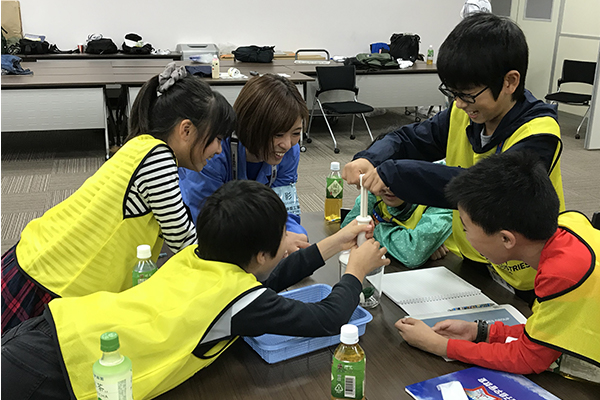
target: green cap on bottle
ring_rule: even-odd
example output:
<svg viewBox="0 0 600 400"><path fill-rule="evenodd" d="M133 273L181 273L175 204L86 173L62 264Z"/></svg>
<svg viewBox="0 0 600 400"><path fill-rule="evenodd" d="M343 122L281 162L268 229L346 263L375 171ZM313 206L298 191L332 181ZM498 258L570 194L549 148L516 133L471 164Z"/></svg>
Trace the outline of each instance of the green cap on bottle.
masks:
<svg viewBox="0 0 600 400"><path fill-rule="evenodd" d="M100 347L103 352L110 352L118 350L120 346L118 334L115 332L107 332L102 334L100 338Z"/></svg>

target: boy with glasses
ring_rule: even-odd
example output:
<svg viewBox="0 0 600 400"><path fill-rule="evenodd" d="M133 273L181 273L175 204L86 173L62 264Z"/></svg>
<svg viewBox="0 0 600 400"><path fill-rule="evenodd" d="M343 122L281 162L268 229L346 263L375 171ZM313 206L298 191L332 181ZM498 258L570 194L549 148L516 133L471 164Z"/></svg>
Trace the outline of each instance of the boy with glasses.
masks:
<svg viewBox="0 0 600 400"><path fill-rule="evenodd" d="M421 123L408 125L393 132L367 150L357 153L353 161L345 166L341 176L351 184L358 184L360 174L364 174L363 183L373 194L380 195L388 188L397 196L408 202L444 208L452 208L444 197L444 188L451 178L485 158L497 153L530 150L540 158L560 199L560 209L565 210L560 167L561 144L556 108L537 99L524 88L528 62L528 48L524 34L513 21L487 13L476 13L463 19L449 35L440 48L437 64L438 73L442 83L439 90L453 101L450 108ZM523 262L511 261L493 267L497 273L521 296L528 300L532 300L535 271ZM476 262L489 262L467 242L457 210L453 213L453 234L461 256ZM432 163L445 157L447 166Z"/></svg>

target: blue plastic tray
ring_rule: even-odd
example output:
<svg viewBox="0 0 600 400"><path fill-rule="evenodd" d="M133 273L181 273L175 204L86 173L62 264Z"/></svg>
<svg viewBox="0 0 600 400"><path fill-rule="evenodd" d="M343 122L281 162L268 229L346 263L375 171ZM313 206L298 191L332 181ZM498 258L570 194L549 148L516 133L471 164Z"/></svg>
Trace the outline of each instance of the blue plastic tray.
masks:
<svg viewBox="0 0 600 400"><path fill-rule="evenodd" d="M340 335L314 338L288 336L269 334L256 337L244 337L244 339L266 362L271 364L288 359L340 343ZM317 284L281 293L282 296L298 300L307 303L320 301L329 295L332 289L329 285L321 284ZM372 320L372 315L362 307L358 306L352 316L348 323L356 325L359 331L359 335L365 334L366 324Z"/></svg>

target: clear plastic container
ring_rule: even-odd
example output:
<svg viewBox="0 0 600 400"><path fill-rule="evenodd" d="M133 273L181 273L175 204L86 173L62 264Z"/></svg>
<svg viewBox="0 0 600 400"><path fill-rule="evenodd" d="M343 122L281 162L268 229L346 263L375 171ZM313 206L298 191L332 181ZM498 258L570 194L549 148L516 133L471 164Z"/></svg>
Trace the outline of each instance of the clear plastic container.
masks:
<svg viewBox="0 0 600 400"><path fill-rule="evenodd" d="M385 266L381 266L367 275L363 282L363 289L360 298L360 306L369 309L376 307L380 302L382 287L382 280ZM345 273L348 262L350 251L343 251L339 257L340 277Z"/></svg>

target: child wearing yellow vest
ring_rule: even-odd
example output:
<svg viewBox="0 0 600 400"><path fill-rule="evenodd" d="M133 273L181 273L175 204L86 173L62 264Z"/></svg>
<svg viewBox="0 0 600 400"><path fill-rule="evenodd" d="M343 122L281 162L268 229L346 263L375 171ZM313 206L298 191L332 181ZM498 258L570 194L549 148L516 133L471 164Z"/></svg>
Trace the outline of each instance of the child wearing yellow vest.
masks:
<svg viewBox="0 0 600 400"><path fill-rule="evenodd" d="M366 174L362 182L374 195L381 195L387 187L398 197L410 203L443 208L451 208L444 196L444 188L451 178L485 158L498 153L531 150L540 157L558 195L562 211L564 202L560 164L561 143L556 108L535 98L525 87L528 59L528 49L526 39L522 31L512 20L487 13L475 13L464 18L449 35L441 46L437 60L437 71L442 83L439 88L444 95L453 100L449 108L422 122L401 127L376 143L369 149L356 154L353 161L344 167L341 176L351 184L358 184L360 174ZM525 298L532 297L535 271L524 263L512 261L493 266L501 277ZM461 256L480 263L488 263L466 240L458 213L456 210L453 216L453 236ZM446 159L446 166L436 165L433 161Z"/></svg>
<svg viewBox="0 0 600 400"><path fill-rule="evenodd" d="M226 99L198 78L187 74L186 70L171 63L161 74L152 78L143 86L132 107L128 139L125 145L71 196L28 224L23 231L19 242L2 256L2 333L26 319L42 314L45 305L53 298L82 296L99 291L119 292L132 286L131 271L136 262L136 247L141 244L150 244L156 261L164 240L174 253L197 241L194 226L182 200L177 173L178 166L200 171L210 158L221 151L221 140L231 135L235 125L235 114Z"/></svg>
<svg viewBox="0 0 600 400"><path fill-rule="evenodd" d="M14 399L23 398L25 393L47 399L76 398L80 400L97 399L91 366L100 355L99 336L106 331L118 332L122 352L131 359L133 366L133 397L138 400L153 398L177 386L211 363L239 336L256 336L268 333L297 336L322 336L338 334L341 326L349 321L358 304L364 277L373 270L390 262L381 256L387 251L371 238L357 249L356 238L361 231L372 237L372 226L360 226L354 223L314 245L286 255L286 207L276 193L265 185L254 181L239 180L226 183L207 199L199 215L197 227L198 245L188 247L168 260L149 280L121 293L99 292L85 297L56 299L50 302L44 315L25 322L2 336L2 381L3 397ZM352 249L346 272L324 300L308 304L276 294L306 277L325 264L325 260L345 249ZM29 383L40 374L48 377L37 386Z"/></svg>
<svg viewBox="0 0 600 400"><path fill-rule="evenodd" d="M493 263L501 263L511 259L524 261L536 271L534 292L536 296L531 315L525 325L505 326L501 321L488 326L484 321L469 322L454 320L442 321L430 328L421 321L411 318L400 319L395 325L408 343L428 352L488 368L523 374L539 373L549 368L559 356L570 358L581 364L575 369L591 371L585 378L600 381L600 230L595 229L585 215L574 211L559 213L560 202L544 167L531 152L508 152L487 158L454 178L447 187L446 192L450 202L457 205L467 238L474 248Z"/></svg>

